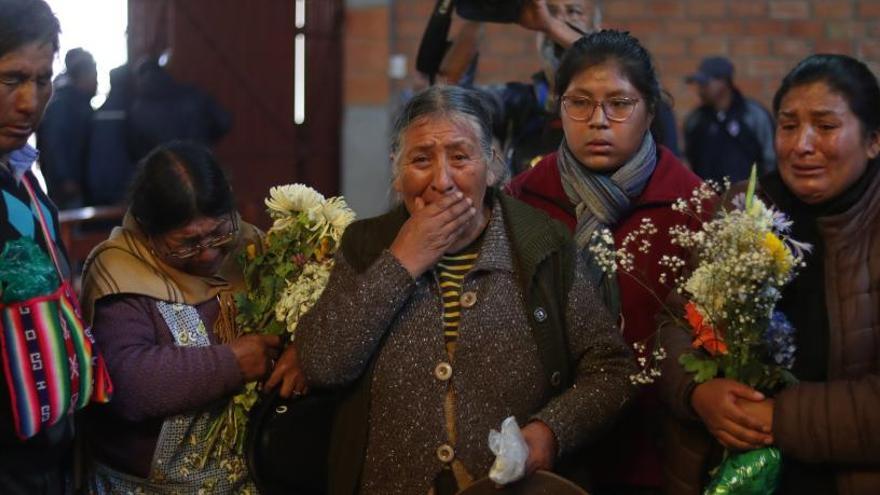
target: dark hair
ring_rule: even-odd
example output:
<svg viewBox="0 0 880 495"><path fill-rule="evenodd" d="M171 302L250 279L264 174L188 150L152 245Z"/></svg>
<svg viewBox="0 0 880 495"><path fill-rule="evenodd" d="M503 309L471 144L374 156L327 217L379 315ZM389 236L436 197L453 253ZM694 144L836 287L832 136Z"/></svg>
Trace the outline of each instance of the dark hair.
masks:
<svg viewBox="0 0 880 495"><path fill-rule="evenodd" d="M96 68L96 63L91 53L79 47L68 50L65 56L65 69L68 75L73 79L77 79L91 73L95 72Z"/></svg>
<svg viewBox="0 0 880 495"><path fill-rule="evenodd" d="M778 114L782 100L790 90L796 87L817 82L825 82L833 92L837 93L847 101L850 109L859 118L865 135L880 130L880 88L876 77L864 63L850 56L835 54L818 54L807 57L785 76L773 99L774 116Z"/></svg>
<svg viewBox="0 0 880 495"><path fill-rule="evenodd" d="M566 52L561 61L555 77L555 95L562 96L574 77L586 69L611 61L616 62L622 72L633 86L640 92L650 113L656 114L657 104L663 96L650 53L642 46L638 40L627 32L605 29L580 38Z"/></svg>
<svg viewBox="0 0 880 495"><path fill-rule="evenodd" d="M492 104L488 101L486 96L474 90L453 86L440 85L427 88L410 99L398 114L393 124L391 150L395 157L394 174L396 178L398 170L398 154L402 145L403 134L412 123L423 117L436 116L445 116L450 118L463 117L475 125L483 158L493 173L496 183L502 180L504 175L503 164L492 158L493 114Z"/></svg>
<svg viewBox="0 0 880 495"><path fill-rule="evenodd" d="M218 217L233 212L235 208L233 194L226 178L210 150L199 144L188 142L172 142L158 146L141 161L130 191L130 211L147 235L159 235L184 225L199 217Z"/></svg>
<svg viewBox="0 0 880 495"><path fill-rule="evenodd" d="M44 0L0 0L0 57L18 49L27 44L34 42L52 43L53 51L57 52L59 47L58 36L60 32L60 24L48 5Z"/></svg>

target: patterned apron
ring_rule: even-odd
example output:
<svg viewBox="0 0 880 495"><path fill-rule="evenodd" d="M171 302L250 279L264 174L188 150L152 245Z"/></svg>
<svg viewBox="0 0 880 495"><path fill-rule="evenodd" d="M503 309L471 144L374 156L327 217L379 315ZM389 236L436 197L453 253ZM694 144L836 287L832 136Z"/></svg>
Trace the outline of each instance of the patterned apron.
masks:
<svg viewBox="0 0 880 495"><path fill-rule="evenodd" d="M153 457L149 479L144 479L118 472L97 462L91 478L90 491L96 494L150 494L173 495L208 494L258 494L257 490L248 475L245 459L235 454L228 454L222 459L213 458L203 459L206 446L203 441L213 420L225 411L226 403L222 401L213 407L187 414L182 414L167 418L162 425ZM201 347L210 345L207 328L194 307L188 305L160 302L156 303L175 340L176 345L182 347Z"/></svg>

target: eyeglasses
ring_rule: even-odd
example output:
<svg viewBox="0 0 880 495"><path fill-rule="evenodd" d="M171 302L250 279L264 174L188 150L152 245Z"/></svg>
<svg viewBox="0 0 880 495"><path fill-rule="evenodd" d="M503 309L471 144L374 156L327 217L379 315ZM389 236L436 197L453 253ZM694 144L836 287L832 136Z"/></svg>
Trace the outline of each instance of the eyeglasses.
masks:
<svg viewBox="0 0 880 495"><path fill-rule="evenodd" d="M609 120L617 122L623 122L630 118L633 113L636 106L640 100L635 98L621 97L615 97L602 101L596 101L591 98L582 96L569 96L565 95L561 97L562 103L567 115L573 120L580 121L586 121L591 120L597 107L601 106L605 117Z"/></svg>
<svg viewBox="0 0 880 495"><path fill-rule="evenodd" d="M228 244L235 239L239 231L239 226L237 216L231 213L229 219L232 224L231 230L225 233L207 238L195 245L187 246L172 250L162 250L160 254L169 258L179 261L184 261L198 255L202 250L220 247Z"/></svg>

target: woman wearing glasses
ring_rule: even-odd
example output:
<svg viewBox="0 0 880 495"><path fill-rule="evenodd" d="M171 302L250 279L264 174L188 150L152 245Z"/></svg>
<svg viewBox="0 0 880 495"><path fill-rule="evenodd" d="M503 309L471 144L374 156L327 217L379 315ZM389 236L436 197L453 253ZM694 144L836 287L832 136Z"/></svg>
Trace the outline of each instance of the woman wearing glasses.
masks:
<svg viewBox="0 0 880 495"><path fill-rule="evenodd" d="M234 455L205 459L207 427L224 409L227 399L246 383L265 377L280 349L279 337L251 335L235 338L219 338L215 323L224 321L221 304L240 284L242 275L235 257L246 246L259 240L259 231L239 219L230 187L210 152L197 144L174 143L159 147L145 158L133 184L130 207L120 227L91 253L85 267L83 289L84 312L93 325L94 336L104 353L116 389L112 403L92 414L89 435L94 461L90 478L91 490L98 493L198 493L228 493L250 486L244 462ZM283 376L283 391L302 390L305 384L294 368Z"/></svg>
<svg viewBox="0 0 880 495"><path fill-rule="evenodd" d="M546 157L533 168L514 178L507 188L509 193L562 221L573 231L579 249L589 257L587 248L594 233L609 228L618 247L627 235L639 228L644 219L650 219L657 228L648 253L639 252L632 246L638 280L626 275L606 278L595 265L594 274L611 311L619 317L625 340L630 344L646 343L647 353L652 350L649 340L656 330L655 317L660 310L659 298L663 299L670 289L659 282L661 255L685 255L679 248L671 245L668 235L670 226L689 223L688 218L672 210L671 205L678 197L689 197L700 182L668 149L656 144L649 130L662 94L649 53L628 33L605 29L580 39L566 53L556 75L555 89L559 99L564 138L557 152ZM658 493L662 482L659 458L659 403L653 386L644 387L636 405L607 438L614 445L592 447L596 460L592 464L598 485L594 493Z"/></svg>

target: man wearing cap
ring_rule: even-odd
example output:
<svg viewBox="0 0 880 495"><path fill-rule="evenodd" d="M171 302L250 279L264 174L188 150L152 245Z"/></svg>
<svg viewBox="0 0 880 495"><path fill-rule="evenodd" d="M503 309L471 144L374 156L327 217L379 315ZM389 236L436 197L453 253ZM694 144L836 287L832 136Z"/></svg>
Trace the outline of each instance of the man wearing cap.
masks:
<svg viewBox="0 0 880 495"><path fill-rule="evenodd" d="M685 155L694 172L704 179L720 181L726 176L734 183L747 178L753 163L757 164L759 173L763 174L775 169L774 126L770 113L757 102L743 96L733 83L734 65L725 57L709 57L702 61L696 73L685 79L688 83L696 85L701 105L689 114L685 122Z"/></svg>

